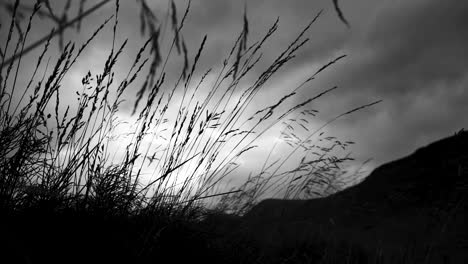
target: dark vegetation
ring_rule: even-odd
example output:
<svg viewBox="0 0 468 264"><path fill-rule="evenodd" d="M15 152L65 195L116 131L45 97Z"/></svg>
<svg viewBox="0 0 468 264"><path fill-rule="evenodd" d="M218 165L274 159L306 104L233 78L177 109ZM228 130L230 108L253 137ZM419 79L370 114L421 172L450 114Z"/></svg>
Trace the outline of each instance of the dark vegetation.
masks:
<svg viewBox="0 0 468 264"><path fill-rule="evenodd" d="M311 244L282 248L279 256L273 259L253 239L240 232L226 232L225 222L236 226L236 217L245 213L266 193L279 193L287 198L320 196L324 191L334 192L344 163L352 158L341 152L354 142L343 142L322 132L323 128L340 118L377 103L372 103L354 108L331 119L319 128L312 128L307 121L319 112L310 106L318 99L336 89L332 87L319 92L311 98L297 98L300 90L307 88L317 75L344 57L340 56L314 71L306 80L283 95L269 106L246 116L253 100L309 40L305 36L320 16L320 11L258 76L249 76L263 59L261 51L279 26L277 19L261 38L248 43L249 24L245 13L242 29L220 65L200 72L197 67L205 51L207 36L203 37L191 61L182 33L191 2L179 18L174 2L170 2L167 16L162 25L144 0L136 1L140 8L141 33L148 37L125 74L115 72L115 67L131 40L117 43L119 2L115 2L115 13L105 20L83 44L66 42L64 31L74 28L79 30L84 19L109 1L103 0L86 10L85 0L80 0L76 17L72 17L72 1L66 1L61 15L48 1L37 1L33 7L16 1L2 3L12 19L2 29L0 92L0 224L1 234L0 257L7 263L155 263L163 261L217 263L302 263L306 262L341 263L348 248L339 244L330 247L318 238ZM243 185L224 191L219 185L239 166L235 160L255 148L255 142L272 127L279 124L285 125L282 136L292 149L278 161L266 159L260 172L249 177ZM104 27L112 27L113 41L109 45L109 53L100 73L89 73L82 77L82 90L76 92L76 105L64 105L62 97L72 95L63 79ZM138 86L132 109L135 120L129 142L120 144L122 155L115 158L116 130L123 121L118 116L122 104L130 97L129 88ZM52 20L58 27L34 43L29 43L28 36L34 28L34 21L37 17ZM18 84L25 75L22 70L26 53L39 50L34 70L24 86ZM179 73L166 73L167 62L179 55L184 61ZM163 27L172 28L172 39L166 48L160 46ZM60 53L47 62L50 45L58 37ZM284 165L302 151L299 164L283 171ZM153 174L149 182L143 182L143 172L147 166L152 166ZM362 252L353 249L352 262L357 263ZM214 83L205 85L205 79L214 78ZM324 254L334 257L322 262ZM314 248L315 255L303 255ZM209 86L207 94L201 92L205 86ZM286 102L297 101L291 108ZM337 5L340 18L346 21ZM205 202L212 200L210 210ZM304 137L297 131L302 126ZM155 139L162 138L164 145Z"/></svg>
<svg viewBox="0 0 468 264"><path fill-rule="evenodd" d="M364 181L347 189L324 198L305 200L282 200L274 199L264 200L255 206L244 216L242 225L249 230L256 230L254 234L264 245L267 239L273 252L289 244L310 243L312 237L318 233L328 240L348 242L361 250L360 263L364 262L409 263L465 263L468 259L467 251L468 245L468 231L466 223L468 212L468 132L462 131L456 135L446 138L419 149L409 156L383 165L374 170Z"/></svg>

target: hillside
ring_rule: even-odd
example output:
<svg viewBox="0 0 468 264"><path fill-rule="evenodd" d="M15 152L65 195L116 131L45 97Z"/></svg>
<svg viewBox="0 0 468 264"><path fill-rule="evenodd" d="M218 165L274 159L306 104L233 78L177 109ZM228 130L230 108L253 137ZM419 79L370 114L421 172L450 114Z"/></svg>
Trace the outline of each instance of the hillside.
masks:
<svg viewBox="0 0 468 264"><path fill-rule="evenodd" d="M409 255L418 262L425 262L428 258L434 263L466 263L468 259L468 234L468 206L466 200L468 192L468 132L461 132L456 135L433 143L416 151L407 157L388 163L377 168L361 183L336 194L324 198L309 200L279 200L271 199L260 202L244 217L242 225L267 249L273 250L278 247L310 240L317 234L328 240L341 241L358 245L371 251L377 250L389 256L403 253Z"/></svg>

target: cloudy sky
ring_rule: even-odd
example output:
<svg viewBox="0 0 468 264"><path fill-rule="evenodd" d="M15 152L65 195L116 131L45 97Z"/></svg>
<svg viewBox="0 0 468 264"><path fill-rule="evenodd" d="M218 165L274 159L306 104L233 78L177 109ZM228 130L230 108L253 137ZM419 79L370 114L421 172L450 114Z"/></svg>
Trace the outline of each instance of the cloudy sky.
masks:
<svg viewBox="0 0 468 264"><path fill-rule="evenodd" d="M319 91L336 85L340 88L321 99L313 106L321 111L317 124L354 107L380 99L382 103L339 120L331 125L328 132L341 138L357 142L352 149L356 159L361 162L373 157L372 167L407 155L419 147L452 134L464 127L468 127L468 15L468 2L456 0L357 0L340 2L341 8L350 25L350 29L338 19L331 0L244 0L193 0L183 35L192 58L204 35L208 36L206 51L207 55L200 61L202 67L219 67L223 57L229 50L242 25L243 12L245 3L250 29L249 44L258 39L279 16L280 20L279 30L264 50L265 65L279 53L321 9L325 11L308 33L311 41L300 51L298 56L267 85L268 93L272 98L279 98L320 66L343 54L348 56L324 72L315 80L312 87L301 92L303 96L313 96ZM134 0L121 1L118 43L129 37L128 52L123 55L124 62L131 60L145 38L140 35L139 9ZM98 71L108 54L111 26L98 37L71 74L71 81L79 82L88 69ZM115 8L112 1L84 20L81 33L71 30L65 34L65 38L78 42L85 40L105 18L112 14ZM38 39L54 25L45 19L37 19L33 26L32 40ZM148 4L162 21L168 8L168 2L164 0L147 0ZM188 1L175 0L180 17ZM274 101L268 96L262 96L257 104ZM52 0L56 9L62 8L64 1ZM87 0L85 7L91 7L98 0ZM3 40L6 33L3 26L0 31ZM31 0L21 2L31 6Z"/></svg>

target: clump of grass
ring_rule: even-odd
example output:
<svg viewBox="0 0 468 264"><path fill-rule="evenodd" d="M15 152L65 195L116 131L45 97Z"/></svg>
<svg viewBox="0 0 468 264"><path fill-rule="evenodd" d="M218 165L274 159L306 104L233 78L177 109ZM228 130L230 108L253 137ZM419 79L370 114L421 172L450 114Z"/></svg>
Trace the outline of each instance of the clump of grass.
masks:
<svg viewBox="0 0 468 264"><path fill-rule="evenodd" d="M79 30L81 21L106 0L84 12L84 1L80 1L78 17L67 20L71 8L69 0L61 16L54 13L48 2L37 1L32 9L24 33L18 20L25 8L17 0L11 7L11 21L1 58L0 94L0 210L6 214L5 224L21 234L20 239L29 239L27 232L43 236L55 251L66 250L58 241L72 237L70 247L80 248L80 244L96 238L94 246L109 238L115 238L116 242L96 251L103 256L122 250L130 260L156 259L162 256L175 257L177 247L187 255L228 253L226 248L210 249L211 237L198 227L205 210L200 201L222 197L217 207L242 214L272 188L286 187L285 198L313 192L313 187L320 183L330 189L340 164L351 158L335 156L334 149L340 147L344 150L351 144L332 137L322 138L321 130L331 122L375 103L361 106L336 117L317 129L310 128L307 120L318 112L308 108L312 103L336 88L327 89L282 111L319 73L343 58L339 57L312 73L306 80L269 106L246 116L256 96L267 86L270 79L289 63L309 40L305 36L320 16L320 11L252 82L248 82L252 72L263 58L261 51L278 29L279 21L275 21L263 36L249 45L249 22L245 14L242 29L220 67L199 71L198 67L204 55L208 36L202 38L191 63L182 33L190 7L190 0L182 17L178 20L175 3L171 2L172 41L163 54L160 46L162 34L156 25L157 20L145 1L137 1L141 6L141 32L150 34L137 53L126 75L115 76L115 67L129 42L116 43L118 28L119 0L115 6L115 13L103 21L81 46L72 42L64 43L63 31L73 25ZM292 148L289 154L271 163L269 155L259 173L249 178L242 186L219 192L219 186L239 165L235 164L239 157L255 148L255 142L270 129L282 122L286 126L281 135ZM112 24L112 43L101 73L88 72L82 79L82 89L75 92L77 105L63 105L63 96L70 96L70 91L64 91L63 79L101 31ZM125 120L118 119L122 104L128 96L129 88L141 82L133 106L135 121L125 143L118 144L120 135L115 135ZM26 44L36 15L50 17L60 28L31 45ZM43 43L43 48L26 87L17 87L23 56ZM167 65L177 52L185 60L173 83L168 82ZM51 62L44 59L52 40L57 34L61 43L59 55ZM39 240L27 247L32 253L26 255L26 262L37 253L39 261L48 252ZM306 153L292 170L281 171L285 164L301 149ZM46 230L38 232L31 221L16 221L32 215ZM317 135L329 145L315 145L312 139ZM301 127L307 133L304 139L295 131ZM75 230L63 237L69 225ZM206 83L208 78L214 79L211 85ZM144 175L150 167L152 175ZM37 75L45 67L41 78Z"/></svg>

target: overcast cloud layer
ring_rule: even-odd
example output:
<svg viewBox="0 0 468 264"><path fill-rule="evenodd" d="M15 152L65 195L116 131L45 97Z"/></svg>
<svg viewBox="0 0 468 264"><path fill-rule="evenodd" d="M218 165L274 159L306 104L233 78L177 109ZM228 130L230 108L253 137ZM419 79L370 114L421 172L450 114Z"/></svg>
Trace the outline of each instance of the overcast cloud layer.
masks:
<svg viewBox="0 0 468 264"><path fill-rule="evenodd" d="M303 74L319 63L323 63L341 54L349 55L345 61L336 66L318 79L317 87L339 86L340 90L326 100L322 100L319 109L331 116L345 109L377 99L384 99L383 103L339 122L334 127L336 133L356 140L355 154L362 160L373 156L376 165L410 154L414 149L438 139L448 136L468 125L468 70L467 50L468 44L468 2L452 0L378 1L342 1L342 9L352 26L348 30L337 18L329 1L290 1L272 0L268 1L247 1L249 19L257 30L265 28L276 16L280 16L280 38L269 51L273 53L287 42L320 9L325 9L326 13L314 27L311 34L312 44L303 51L288 72L284 73L284 78L295 78L295 71ZM191 26L208 29L209 35L221 41L232 39L232 27L240 23L242 4L234 4L235 1L214 1L200 1L192 15L197 18L193 20L196 24Z"/></svg>
<svg viewBox="0 0 468 264"><path fill-rule="evenodd" d="M468 126L468 59L468 1L450 0L368 0L342 1L341 8L351 25L349 29L337 19L330 0L245 0L251 29L250 42L258 39L279 15L280 29L277 36L270 42L264 56L271 59L284 47L319 10L324 9L325 13L310 32L311 42L277 79L287 83L297 83L319 66L342 54L348 54L347 58L320 76L316 81L313 88L303 93L309 97L319 90L337 85L341 88L337 92L321 100L317 107L323 114L323 120L359 105L379 99L384 100L381 104L335 123L330 133L356 141L353 151L359 161L372 157L376 166L411 153L416 148L452 134L456 131ZM207 55L201 60L202 67L219 65L242 26L243 1L225 0L193 0L187 26L183 33L189 47L197 47L204 34L208 34ZM141 43L139 32L138 10L132 1L122 1L119 42L128 37L134 42L130 49L135 52ZM76 67L82 70L75 76L78 80L87 69L107 56L109 33L106 37L101 37L92 50L86 53L84 61ZM84 22L84 31L80 35L70 34L78 42L84 40L105 17L113 13L114 6L110 4ZM148 1L155 10L161 10L161 15L167 7L167 1ZM38 23L33 26L41 29L34 33L33 38L41 35L51 25ZM279 93L283 90L277 82L268 87L274 93ZM177 4L180 16L187 1L178 0ZM2 27L2 39L6 35ZM197 51L193 49L189 52L193 55ZM125 59L130 60L131 54Z"/></svg>

